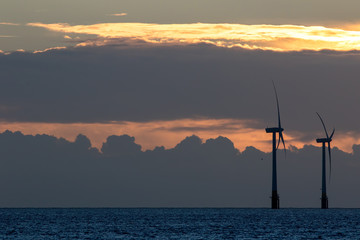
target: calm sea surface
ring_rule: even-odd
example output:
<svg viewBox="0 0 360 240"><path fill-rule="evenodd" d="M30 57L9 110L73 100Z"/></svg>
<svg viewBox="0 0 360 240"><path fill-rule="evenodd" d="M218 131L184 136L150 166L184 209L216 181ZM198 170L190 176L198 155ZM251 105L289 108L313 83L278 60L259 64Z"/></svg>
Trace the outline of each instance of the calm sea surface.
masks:
<svg viewBox="0 0 360 240"><path fill-rule="evenodd" d="M360 239L360 209L331 209L327 210L313 209L283 209L277 210L263 209L152 209L140 209L0 209L0 220L1 224L0 239L135 239Z"/></svg>

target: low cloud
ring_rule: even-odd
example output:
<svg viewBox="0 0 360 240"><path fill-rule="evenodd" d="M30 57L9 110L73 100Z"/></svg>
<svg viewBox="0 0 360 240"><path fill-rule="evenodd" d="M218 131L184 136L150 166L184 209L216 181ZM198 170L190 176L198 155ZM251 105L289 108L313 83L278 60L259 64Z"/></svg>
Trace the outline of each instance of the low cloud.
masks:
<svg viewBox="0 0 360 240"><path fill-rule="evenodd" d="M242 152L238 151L230 140L221 136L204 141L195 135L187 137L172 148L156 147L152 150L142 150L135 138L127 135L109 136L103 144L101 152L91 146L90 140L85 135L78 135L73 142L47 135L24 135L19 132L6 131L0 135L1 150L0 187L3 196L0 200L0 207L269 207L271 190L271 153L265 153L253 147L248 147ZM309 145L302 148L291 147L285 160L283 150L278 152L278 186L282 207L319 207L320 201L321 148ZM336 148L333 149L332 178L328 189L330 207L359 207L360 193L351 189L356 189L359 180L360 160L360 145L353 145L353 153L346 153Z"/></svg>

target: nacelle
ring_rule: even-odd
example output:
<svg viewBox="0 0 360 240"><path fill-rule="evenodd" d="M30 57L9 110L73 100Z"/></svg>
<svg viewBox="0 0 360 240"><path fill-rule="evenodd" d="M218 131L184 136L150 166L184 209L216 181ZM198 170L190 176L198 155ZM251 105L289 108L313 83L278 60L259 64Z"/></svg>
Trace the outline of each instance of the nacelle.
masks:
<svg viewBox="0 0 360 240"><path fill-rule="evenodd" d="M267 128L265 129L266 131L266 133L281 132L284 130L283 128L275 127L271 128Z"/></svg>
<svg viewBox="0 0 360 240"><path fill-rule="evenodd" d="M320 138L316 139L317 144L318 143L323 143L330 142L333 140L330 138Z"/></svg>

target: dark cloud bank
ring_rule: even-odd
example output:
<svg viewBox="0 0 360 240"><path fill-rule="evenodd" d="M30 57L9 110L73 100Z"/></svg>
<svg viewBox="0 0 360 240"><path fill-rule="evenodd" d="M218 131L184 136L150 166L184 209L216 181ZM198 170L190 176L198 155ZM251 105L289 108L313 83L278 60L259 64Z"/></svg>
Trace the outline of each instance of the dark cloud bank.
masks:
<svg viewBox="0 0 360 240"><path fill-rule="evenodd" d="M271 154L262 152L250 146L240 153L230 140L224 137L203 141L195 136L187 137L171 150L158 147L152 150L142 151L141 146L136 143L134 138L126 135L120 136L110 136L103 145L101 151L92 147L88 138L80 134L74 142L46 135L24 135L19 132L6 131L0 135L0 207L269 207L271 188ZM306 146L301 149L291 148L285 161L283 152L279 150L278 173L279 189L282 207L320 207L320 179L321 148L312 146ZM360 165L360 145L353 145L353 153L346 153L336 148L333 149L332 179L328 189L330 207L360 207L360 193L358 189Z"/></svg>
<svg viewBox="0 0 360 240"><path fill-rule="evenodd" d="M187 46L160 46L148 45L130 46L125 43L111 46L72 48L64 50L54 50L36 54L28 53L15 53L8 55L0 55L0 117L7 121L64 122L149 121L198 117L217 118L255 119L253 126L262 128L276 123L275 101L271 81L273 79L278 88L283 124L287 131L300 131L305 134L314 131L321 131L321 126L315 112L321 112L330 129L334 125L338 131L359 133L358 120L360 116L359 104L360 74L360 56L358 52L333 52L329 51L315 52L308 51L280 53L268 51L221 48L202 44Z"/></svg>

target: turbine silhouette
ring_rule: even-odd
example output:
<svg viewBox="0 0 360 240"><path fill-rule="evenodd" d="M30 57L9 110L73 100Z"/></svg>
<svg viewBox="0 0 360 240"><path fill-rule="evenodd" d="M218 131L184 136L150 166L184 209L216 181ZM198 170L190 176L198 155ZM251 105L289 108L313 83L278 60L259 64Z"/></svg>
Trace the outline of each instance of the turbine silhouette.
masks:
<svg viewBox="0 0 360 240"><path fill-rule="evenodd" d="M268 128L265 129L267 134L268 133L272 133L272 142L273 146L272 153L272 160L273 158L272 165L272 195L271 200L272 198L271 208L274 209L279 209L280 205L279 200L279 196L277 190L277 178L276 157L276 152L279 147L280 143L282 142L284 148L285 158L286 156L286 148L284 139L283 134L284 129L281 126L279 103L278 97L276 89L274 82L272 82L273 84L275 94L276 98L277 107L278 119L278 127ZM276 142L276 133L279 133L279 137L278 142Z"/></svg>
<svg viewBox="0 0 360 240"><path fill-rule="evenodd" d="M326 163L325 144L328 143L329 163L329 182L331 178L331 145L330 143L334 134L335 130L335 128L334 128L332 133L331 134L329 138L329 136L326 128L324 122L319 113L316 112L323 126L326 136L326 138L320 138L316 139L317 143L322 143L322 189L321 204L321 208L323 209L327 209L328 207L328 200L326 188Z"/></svg>

